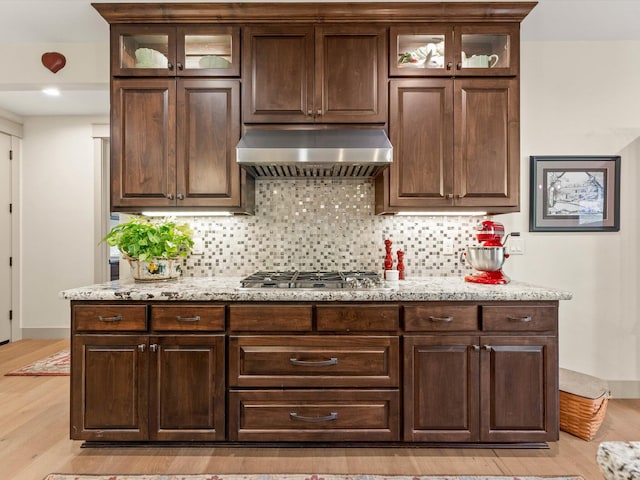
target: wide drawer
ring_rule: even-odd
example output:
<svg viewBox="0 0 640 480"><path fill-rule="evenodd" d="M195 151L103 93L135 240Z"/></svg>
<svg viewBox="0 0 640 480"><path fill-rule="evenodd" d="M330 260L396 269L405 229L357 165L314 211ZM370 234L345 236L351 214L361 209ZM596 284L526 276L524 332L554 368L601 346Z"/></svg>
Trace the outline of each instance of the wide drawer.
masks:
<svg viewBox="0 0 640 480"><path fill-rule="evenodd" d="M147 321L146 317L147 309L146 305L78 305L73 307L73 318L75 331L146 331L147 327Z"/></svg>
<svg viewBox="0 0 640 480"><path fill-rule="evenodd" d="M232 336L229 340L229 385L248 387L279 387L283 386L310 387L322 386L327 387L397 387L399 383L399 338L388 336Z"/></svg>
<svg viewBox="0 0 640 480"><path fill-rule="evenodd" d="M520 305L518 306L482 306L482 327L483 331L530 331L534 332L547 331L552 332L557 330L557 307L549 305Z"/></svg>
<svg viewBox="0 0 640 480"><path fill-rule="evenodd" d="M229 308L229 322L231 331L270 331L274 332L283 331L310 331L312 328L312 309L311 305L231 305Z"/></svg>
<svg viewBox="0 0 640 480"><path fill-rule="evenodd" d="M234 441L398 441L400 429L399 420L399 390L266 390L262 391L229 391L229 440Z"/></svg>
<svg viewBox="0 0 640 480"><path fill-rule="evenodd" d="M442 304L414 305L408 305L404 306L404 329L409 332L418 331L479 331L478 312L478 305L457 305L449 303Z"/></svg>
<svg viewBox="0 0 640 480"><path fill-rule="evenodd" d="M329 306L319 305L316 307L317 317L317 331L324 331L348 332L352 331L396 331L399 327L399 307L396 305L369 305Z"/></svg>
<svg viewBox="0 0 640 480"><path fill-rule="evenodd" d="M225 309L224 305L212 306L193 306L189 305L171 306L154 306L151 307L151 326L154 331L224 331L225 327Z"/></svg>

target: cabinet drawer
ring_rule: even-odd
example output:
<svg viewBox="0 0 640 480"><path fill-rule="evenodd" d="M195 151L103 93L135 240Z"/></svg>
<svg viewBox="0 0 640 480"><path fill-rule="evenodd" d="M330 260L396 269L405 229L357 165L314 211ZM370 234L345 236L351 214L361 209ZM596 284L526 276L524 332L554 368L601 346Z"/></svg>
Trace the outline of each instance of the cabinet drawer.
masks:
<svg viewBox="0 0 640 480"><path fill-rule="evenodd" d="M404 322L405 331L475 331L479 330L478 314L478 305L455 305L449 304L419 305L410 305L404 306Z"/></svg>
<svg viewBox="0 0 640 480"><path fill-rule="evenodd" d="M366 336L236 336L229 339L229 385L248 387L280 387L285 386L308 387L397 387L399 383L399 337Z"/></svg>
<svg viewBox="0 0 640 480"><path fill-rule="evenodd" d="M264 391L230 391L229 396L229 437L232 441L399 441L399 392L395 390L266 390Z"/></svg>
<svg viewBox="0 0 640 480"><path fill-rule="evenodd" d="M316 307L317 317L317 330L320 331L395 331L399 328L399 307L395 305L365 305L343 306L327 306L319 305Z"/></svg>
<svg viewBox="0 0 640 480"><path fill-rule="evenodd" d="M78 305L73 308L74 327L76 331L146 331L147 327L146 314L148 308L144 305Z"/></svg>
<svg viewBox="0 0 640 480"><path fill-rule="evenodd" d="M482 327L483 331L530 331L534 332L547 331L556 331L557 327L557 308L551 305L547 306L540 305L532 306L522 305L524 306L482 306Z"/></svg>
<svg viewBox="0 0 640 480"><path fill-rule="evenodd" d="M184 305L180 306L151 306L151 326L154 331L224 331L225 327L225 308L223 305L215 306L197 306Z"/></svg>
<svg viewBox="0 0 640 480"><path fill-rule="evenodd" d="M234 331L310 331L312 328L312 307L309 305L231 305L229 308L229 317L230 329Z"/></svg>

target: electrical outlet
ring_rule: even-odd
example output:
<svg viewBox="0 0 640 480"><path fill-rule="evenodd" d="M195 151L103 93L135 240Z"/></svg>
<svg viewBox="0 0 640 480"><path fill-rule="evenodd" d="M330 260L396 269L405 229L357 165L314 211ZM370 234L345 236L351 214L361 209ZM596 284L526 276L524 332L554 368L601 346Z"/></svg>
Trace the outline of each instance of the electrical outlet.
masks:
<svg viewBox="0 0 640 480"><path fill-rule="evenodd" d="M446 255L454 255L454 243L452 239L445 239L443 242L443 254Z"/></svg>
<svg viewBox="0 0 640 480"><path fill-rule="evenodd" d="M525 252L525 243L523 238L519 237L514 237L512 236L509 240L509 253L512 255L523 255Z"/></svg>
<svg viewBox="0 0 640 480"><path fill-rule="evenodd" d="M194 244L192 248L191 253L193 255L203 255L204 253L204 242L202 238L198 238L194 239Z"/></svg>

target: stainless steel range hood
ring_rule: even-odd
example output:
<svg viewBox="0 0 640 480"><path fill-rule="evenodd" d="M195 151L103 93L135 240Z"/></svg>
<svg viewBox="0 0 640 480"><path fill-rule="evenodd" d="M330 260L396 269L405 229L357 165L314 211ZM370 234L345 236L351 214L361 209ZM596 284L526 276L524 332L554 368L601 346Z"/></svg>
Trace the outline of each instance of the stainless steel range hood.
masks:
<svg viewBox="0 0 640 480"><path fill-rule="evenodd" d="M273 177L356 177L363 178L375 176L392 162L392 146L383 129L333 129L329 130L248 130L236 146L237 162L256 178Z"/></svg>

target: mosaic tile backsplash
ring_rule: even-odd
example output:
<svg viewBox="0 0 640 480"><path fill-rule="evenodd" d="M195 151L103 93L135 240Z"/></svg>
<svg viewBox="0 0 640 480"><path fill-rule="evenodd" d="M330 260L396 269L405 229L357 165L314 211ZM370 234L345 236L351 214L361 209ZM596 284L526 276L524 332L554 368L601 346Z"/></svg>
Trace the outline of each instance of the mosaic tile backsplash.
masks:
<svg viewBox="0 0 640 480"><path fill-rule="evenodd" d="M192 255L184 262L183 276L196 277L216 275L248 275L257 271L312 270L320 271L341 270L361 270L382 271L385 253L384 240L389 238L393 243L394 263L397 259L396 250L403 250L406 276L460 276L472 270L459 262L459 252L476 241L472 231L479 221L478 217L454 216L450 217L388 216L374 216L374 186L372 181L335 179L299 179L295 180L256 180L256 216L222 217L194 217L186 219L195 232L194 238L203 241L203 255ZM455 255L444 255L443 247L446 238L453 242Z"/></svg>

